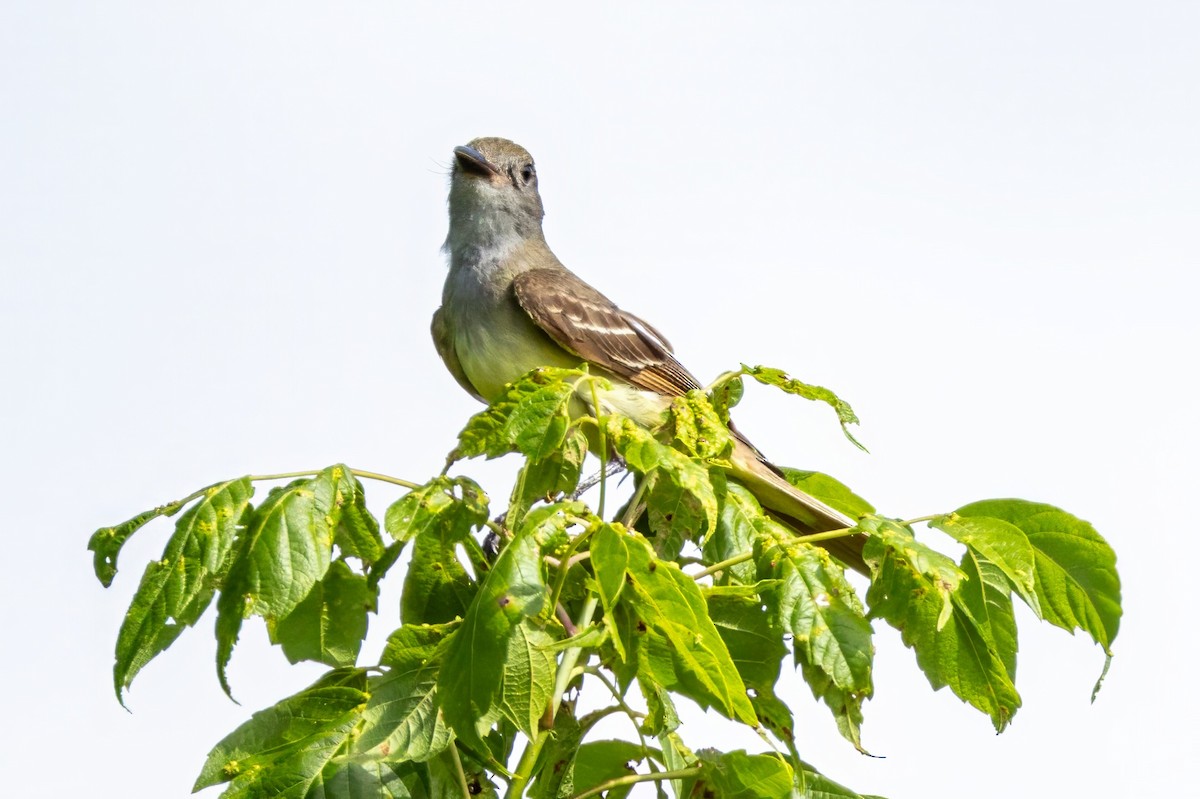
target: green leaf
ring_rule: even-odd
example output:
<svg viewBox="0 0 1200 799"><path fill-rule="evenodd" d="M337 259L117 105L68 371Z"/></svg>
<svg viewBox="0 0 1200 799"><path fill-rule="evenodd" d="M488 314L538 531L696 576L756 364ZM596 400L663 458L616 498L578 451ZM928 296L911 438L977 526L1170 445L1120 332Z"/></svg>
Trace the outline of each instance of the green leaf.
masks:
<svg viewBox="0 0 1200 799"><path fill-rule="evenodd" d="M792 745L794 724L790 708L775 695L775 686L779 678L781 660L787 651L782 639L783 631L777 622L777 616L763 611L762 601L757 597L716 594L709 592L707 598L709 613L734 661L736 668L747 688L751 703L760 722L788 744Z"/></svg>
<svg viewBox="0 0 1200 799"><path fill-rule="evenodd" d="M718 415L723 421L728 422L730 417L730 409L736 406L741 400L744 394L744 385L741 371L731 371L722 375L712 385L709 395L710 402Z"/></svg>
<svg viewBox="0 0 1200 799"><path fill-rule="evenodd" d="M324 470L313 478L297 480L284 487L273 489L251 519L246 534L246 546L233 567L225 590L244 592L249 599L249 612L271 620L285 617L304 599L329 567L336 520L337 494L347 474L345 466L335 466Z"/></svg>
<svg viewBox="0 0 1200 799"><path fill-rule="evenodd" d="M740 484L728 482L714 474L713 483L715 487L719 485L720 507L716 525L703 541L702 554L705 562L712 564L719 563L752 550L754 542L758 536L758 525L766 520L761 507L752 494ZM718 575L714 575L714 582L721 585L733 583L754 584L757 578L754 562L746 561L726 568Z"/></svg>
<svg viewBox="0 0 1200 799"><path fill-rule="evenodd" d="M529 619L524 619L513 628L508 640L507 654L503 663L503 679L499 693L499 707L502 715L532 740L537 734L540 720L547 709L553 692L556 662L551 646L553 638Z"/></svg>
<svg viewBox="0 0 1200 799"><path fill-rule="evenodd" d="M638 685L647 706L647 712L640 729L643 734L661 737L674 731L680 726L680 719L669 689L659 682L654 675L642 669L638 674ZM635 646L629 647L636 652L641 650L641 640Z"/></svg>
<svg viewBox="0 0 1200 799"><path fill-rule="evenodd" d="M965 575L946 557L918 543L906 528L887 520L869 519L864 526L872 533L864 548L864 559L874 575L866 597L873 616L880 617L902 632L902 641L916 652L917 663L935 690L948 685L958 697L989 715L997 731L1004 730L1021 703L1003 656L996 650L957 592Z"/></svg>
<svg viewBox="0 0 1200 799"><path fill-rule="evenodd" d="M309 595L290 614L268 628L273 643L280 644L288 660L293 663L303 660L315 661L334 667L353 666L356 660L368 627L368 613L376 610L377 590L369 585L367 577L354 573L344 561L335 561L320 582L315 585Z"/></svg>
<svg viewBox="0 0 1200 799"><path fill-rule="evenodd" d="M405 624L390 635L380 662L389 669L384 675L370 679L370 699L364 712L363 726L353 746L359 758L380 758L424 761L447 749L452 736L440 713L436 687L438 671L443 663L448 641L462 623L455 621L446 624L434 625Z"/></svg>
<svg viewBox="0 0 1200 799"><path fill-rule="evenodd" d="M340 507L341 511L335 531L334 542L344 555L357 558L365 565L369 567L384 556L385 545L379 531L378 520L366 509L365 496L360 480L352 478L346 484L354 490L351 495L341 497Z"/></svg>
<svg viewBox="0 0 1200 799"><path fill-rule="evenodd" d="M372 762L360 763L335 760L331 761L322 774L320 780L311 786L305 799L430 799L429 779L426 768L422 764L403 762Z"/></svg>
<svg viewBox="0 0 1200 799"><path fill-rule="evenodd" d="M929 525L946 533L995 566L1007 579L1010 584L1040 617L1039 602L1034 591L1035 581L1035 553L1029 539L1021 529L1003 520L984 516L966 517L954 513L930 520Z"/></svg>
<svg viewBox="0 0 1200 799"><path fill-rule="evenodd" d="M675 442L681 450L695 457L706 460L726 457L733 448L733 438L726 424L714 409L706 394L700 390L692 390L686 396L674 398L670 409L669 424Z"/></svg>
<svg viewBox="0 0 1200 799"><path fill-rule="evenodd" d="M848 425L859 423L859 419L849 404L842 400L832 391L824 387L808 384L789 377L784 371L770 367L758 366L752 367L742 364L742 373L752 377L760 383L778 388L787 393L802 397L809 400L823 402L831 406L836 412L844 434L854 445L865 452L866 448L849 432Z"/></svg>
<svg viewBox="0 0 1200 799"><path fill-rule="evenodd" d="M847 486L829 475L820 472L801 470L788 467L780 468L789 483L807 494L856 519L865 514L875 514L875 508L866 500L855 493Z"/></svg>
<svg viewBox="0 0 1200 799"><path fill-rule="evenodd" d="M956 594L956 600L970 616L989 646L999 657L1004 664L1010 680L1015 681L1018 645L1016 624L1011 595L1011 583L1001 569L981 556L977 551L969 549L964 554L960 564L966 578Z"/></svg>
<svg viewBox="0 0 1200 799"><path fill-rule="evenodd" d="M690 767L697 763L697 758L683 742L679 735L673 731L658 734L658 738L661 746L662 762L667 771L675 771ZM691 799L691 795L683 793L682 780L677 779L670 781L675 797L682 797L687 796ZM664 797L663 793L660 788L659 796Z"/></svg>
<svg viewBox="0 0 1200 799"><path fill-rule="evenodd" d="M526 532L548 553L559 551L568 543L569 539L566 530L580 520L586 523L600 522L599 518L592 514L585 503L577 500L565 500L532 509L524 518L519 526L508 525Z"/></svg>
<svg viewBox="0 0 1200 799"><path fill-rule="evenodd" d="M608 781L635 773L628 764L636 764L646 759L646 754L640 745L620 740L601 740L587 742L580 747L574 758L573 785L573 794L581 793ZM610 789L602 795L607 799L625 799L633 788L633 785Z"/></svg>
<svg viewBox="0 0 1200 799"><path fill-rule="evenodd" d="M118 525L97 529L89 540L88 550L94 552L94 572L104 587L109 587L117 571L117 562L120 550L131 535L150 521L163 516L171 517L175 514L191 500L193 497L168 503L144 512ZM223 483L204 490L206 492L229 483Z"/></svg>
<svg viewBox="0 0 1200 799"><path fill-rule="evenodd" d="M606 523L599 526L590 541L589 551L597 588L605 618L605 625L611 629L615 623L615 610L622 591L625 585L625 574L629 564L628 552L623 539L623 532ZM619 658L623 661L628 661L628 654L621 635L613 629L610 640Z"/></svg>
<svg viewBox="0 0 1200 799"><path fill-rule="evenodd" d="M653 531L667 542L663 551L670 550L680 537L694 539L715 525L718 511L717 497L706 466L655 439L651 433L626 417L609 417L606 426L608 439L630 468L652 480L647 497L648 513Z"/></svg>
<svg viewBox="0 0 1200 799"><path fill-rule="evenodd" d="M531 703L544 692L547 680L552 685L553 673L545 674L542 667L545 662L529 652L527 666L530 686L522 696L502 697L502 692L518 690L509 680L515 678L520 665L509 661L520 656L527 636L510 646L523 620L530 619L541 613L548 598L541 553L532 536L522 530L501 552L466 613L462 626L450 642L438 683L445 718L457 735L476 750L485 751L482 737L502 715L511 714L517 724L527 724L530 718L536 719L544 708L519 708L518 703Z"/></svg>
<svg viewBox="0 0 1200 799"><path fill-rule="evenodd" d="M872 605L872 615L879 616L883 609L890 609L894 604L903 608L908 600L897 587L879 577L882 573L888 578L899 577L906 586L913 581L919 590L921 602L936 602L938 609L936 629L940 630L948 620L952 611L952 596L964 577L955 563L946 556L917 541L910 529L892 520L875 517L862 519L859 526L871 536L864 548L864 558L873 573L867 602ZM880 603L880 612L876 612L876 603Z"/></svg>
<svg viewBox="0 0 1200 799"><path fill-rule="evenodd" d="M500 713L532 740L538 733L538 722L549 706L554 690L554 670L557 664L550 646L554 641L550 634L525 618L514 629L509 637L508 655L504 660L504 682L500 689Z"/></svg>
<svg viewBox="0 0 1200 799"><path fill-rule="evenodd" d="M450 621L465 614L479 588L458 558L456 544L446 542L434 535L418 537L415 543L403 586L401 598L401 618L407 624L437 624Z"/></svg>
<svg viewBox="0 0 1200 799"><path fill-rule="evenodd" d="M344 669L329 672L311 686L271 707L261 711L216 745L210 753L194 786L194 791L224 782L233 781L223 796L245 797L284 797L302 799L321 779L322 774L332 759L348 740L358 722L367 699L365 670Z"/></svg>
<svg viewBox="0 0 1200 799"><path fill-rule="evenodd" d="M1026 535L1035 552L1035 573L1034 590L1042 616L1047 621L1068 631L1079 629L1087 633L1108 652L1118 632L1122 613L1120 584L1114 551L1089 523L1053 506L1014 499L997 499L972 503L954 511L959 517L972 518L985 517L1002 520L1016 527Z"/></svg>
<svg viewBox="0 0 1200 799"><path fill-rule="evenodd" d="M186 627L194 625L211 602L217 582L226 570L237 531L244 523L253 489L248 479L242 478L208 487L199 502L189 508L177 522L175 531L166 546L162 559L148 564L118 634L113 675L118 700L144 665L174 642ZM111 564L114 570L116 553L114 549Z"/></svg>
<svg viewBox="0 0 1200 799"><path fill-rule="evenodd" d="M773 693L767 694L760 694L750 698L760 722L764 728L770 731L776 738L784 743L793 758L798 758L795 742L794 720L790 707Z"/></svg>
<svg viewBox="0 0 1200 799"><path fill-rule="evenodd" d="M683 780L683 796L692 797L711 796L723 799L778 799L791 796L793 787L793 775L791 767L779 756L762 754L751 755L742 750L724 753L713 750L699 750L697 754L702 768L702 774Z"/></svg>
<svg viewBox="0 0 1200 799"><path fill-rule="evenodd" d="M555 451L539 461L527 460L514 487L507 518L510 526L519 526L527 510L538 500L550 500L557 496L573 493L578 485L584 461L588 451L587 438L578 426L572 426L568 431L560 449Z"/></svg>
<svg viewBox="0 0 1200 799"><path fill-rule="evenodd" d="M450 457L451 461L483 455L490 459L518 450L517 437L534 452L540 452L542 444L558 436L557 428L560 423L560 414L555 404L563 389L572 390L579 379L586 376L586 372L574 369L540 368L524 375L514 383L505 386L503 396L494 402L485 410L473 416L459 435L459 445Z"/></svg>
<svg viewBox="0 0 1200 799"><path fill-rule="evenodd" d="M406 542L400 541L394 541L385 547L380 558L370 565L367 571L368 582L373 591L377 591L379 584L399 559Z"/></svg>
<svg viewBox="0 0 1200 799"><path fill-rule="evenodd" d="M606 534L607 545L622 545L626 552L625 559L623 599L638 617L638 668L639 682L646 678L668 690L680 693L694 700L703 708L714 707L725 716L756 727L757 721L743 682L721 636L709 616L705 600L694 580L680 570L676 564L656 558L647 541L638 534L626 534L614 540ZM598 583L611 586L616 578L610 571L622 558L608 557L593 561Z"/></svg>
<svg viewBox="0 0 1200 799"><path fill-rule="evenodd" d="M557 799L574 795L576 791L573 778L575 761L581 750L580 743L585 732L572 712L568 712L565 703L555 717L548 741L542 750L533 770L534 780L528 793L529 799Z"/></svg>
<svg viewBox="0 0 1200 799"><path fill-rule="evenodd" d="M683 487L663 469L658 469L650 477L644 478L650 482L646 493L647 515L653 536L652 541L656 554L668 560L677 559L687 541L696 541L704 531L709 529L710 509L704 506L700 498L689 489Z"/></svg>
<svg viewBox="0 0 1200 799"><path fill-rule="evenodd" d="M488 520L488 498L481 488L469 478L439 476L402 497L389 507L385 516L385 529L396 541L407 541L424 536L435 536L445 543L460 541Z"/></svg>
<svg viewBox="0 0 1200 799"><path fill-rule="evenodd" d="M796 783L802 799L882 799L882 797L872 797L861 795L846 787L837 783L825 776L808 764L800 761L796 770Z"/></svg>
<svg viewBox="0 0 1200 799"><path fill-rule="evenodd" d="M363 713L363 724L354 743L354 751L361 756L406 761L425 761L450 747L453 736L439 711L440 705L437 693L437 680L441 657L436 655L423 664L389 669L384 675L374 676L369 681L369 699Z"/></svg>
<svg viewBox="0 0 1200 799"><path fill-rule="evenodd" d="M794 658L815 697L824 701L833 713L840 732L861 751L862 703L873 695L872 669L873 653L872 630L856 593L845 577L844 571L822 548L804 544L773 548L760 557L759 575L779 580L777 587L763 592L770 612L792 636Z"/></svg>
<svg viewBox="0 0 1200 799"><path fill-rule="evenodd" d="M218 677L224 690L229 693L225 672L244 617L258 614L272 624L287 616L305 599L329 568L335 530L340 520L340 510L344 497L352 496L355 490L347 466L337 465L325 469L312 478L301 479L271 491L267 498L251 516L247 527L237 544L233 562L218 602L217 639Z"/></svg>
<svg viewBox="0 0 1200 799"><path fill-rule="evenodd" d="M620 529L610 524L605 523L599 526L591 538L589 549L591 563L593 567L602 607L607 615L612 613L626 584L626 573L630 566L630 558L624 534Z"/></svg>
<svg viewBox="0 0 1200 799"><path fill-rule="evenodd" d="M413 670L424 666L436 657L440 661L443 653L438 651L447 637L462 624L457 620L442 624L415 624L407 623L393 632L389 637L380 660L380 665L395 670Z"/></svg>
<svg viewBox="0 0 1200 799"><path fill-rule="evenodd" d="M574 382L555 381L522 398L507 419L502 433L521 453L534 462L540 461L558 451L565 439L570 420L568 409L571 400L575 395Z"/></svg>
<svg viewBox="0 0 1200 799"><path fill-rule="evenodd" d="M732 657L734 664L746 687L758 694L772 694L780 673L780 661L787 652L782 639L783 631L769 614L763 612L762 603L756 598L709 594L706 598L709 615Z"/></svg>

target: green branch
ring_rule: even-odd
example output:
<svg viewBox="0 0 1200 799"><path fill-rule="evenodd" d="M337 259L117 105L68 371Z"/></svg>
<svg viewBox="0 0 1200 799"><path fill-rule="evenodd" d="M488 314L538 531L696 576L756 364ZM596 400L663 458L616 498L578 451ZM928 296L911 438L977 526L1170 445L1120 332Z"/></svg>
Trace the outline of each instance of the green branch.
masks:
<svg viewBox="0 0 1200 799"><path fill-rule="evenodd" d="M597 515L603 517L604 513L606 493L607 463L607 449L606 436L597 392L595 378L588 383L593 403L593 411L596 417L596 421L598 440L598 456L600 460L600 474L599 495L597 509Z"/></svg>
<svg viewBox="0 0 1200 799"><path fill-rule="evenodd" d="M651 781L658 782L668 780L683 779L688 777L697 776L702 773L702 769L698 767L689 768L646 774L637 774L624 776L612 779L572 796L571 799L586 799L618 787Z"/></svg>
<svg viewBox="0 0 1200 799"><path fill-rule="evenodd" d="M472 799L472 795L466 777L459 753L456 745L452 744L449 749L454 766L454 772L460 788L462 792L463 799Z"/></svg>
<svg viewBox="0 0 1200 799"><path fill-rule="evenodd" d="M753 555L753 551L747 551L712 565L692 575L693 579L698 580L733 566L752 559Z"/></svg>
<svg viewBox="0 0 1200 799"><path fill-rule="evenodd" d="M405 480L380 473L365 470L349 469L350 473L355 477L374 480L389 483L413 490L421 487L421 484ZM246 478L253 482L288 479L303 477L311 477L319 474L322 470L304 470L299 471L262 475L251 475ZM192 497L200 496L203 490Z"/></svg>

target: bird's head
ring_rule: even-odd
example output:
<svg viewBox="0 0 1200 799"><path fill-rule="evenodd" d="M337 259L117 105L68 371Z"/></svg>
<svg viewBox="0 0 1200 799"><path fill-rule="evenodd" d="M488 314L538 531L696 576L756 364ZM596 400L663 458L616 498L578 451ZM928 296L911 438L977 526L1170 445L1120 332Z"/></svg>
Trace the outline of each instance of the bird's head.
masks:
<svg viewBox="0 0 1200 799"><path fill-rule="evenodd" d="M455 148L449 199L450 225L447 247L452 249L459 243L468 241L477 245L541 235L541 222L544 215L533 158L523 147L509 140L496 137L481 137Z"/></svg>

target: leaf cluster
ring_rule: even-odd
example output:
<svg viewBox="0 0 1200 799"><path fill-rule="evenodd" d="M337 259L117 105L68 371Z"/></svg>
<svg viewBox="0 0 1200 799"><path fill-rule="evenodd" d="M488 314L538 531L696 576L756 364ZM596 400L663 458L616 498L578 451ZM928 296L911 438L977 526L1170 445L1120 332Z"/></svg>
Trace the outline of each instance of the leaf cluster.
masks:
<svg viewBox="0 0 1200 799"><path fill-rule="evenodd" d="M741 397L741 375L835 407L843 427L857 419L836 395L764 367L746 368L674 402L660 428L650 431L623 417L589 415L587 400L601 379L577 370L537 370L507 388L504 398L469 420L443 473L408 489L378 520L367 508L360 477L373 476L338 464L273 488L255 504L255 475L222 482L93 534L90 544L100 582L110 585L124 541L154 518L180 515L161 559L148 564L117 638L114 684L119 699L138 673L216 602L217 678L228 693L226 670L245 619L258 616L289 661L311 660L331 667L315 684L255 714L211 750L194 787L226 784L225 797L462 797L499 795L551 799L624 796L641 781L684 797L858 797L808 764L796 744L794 715L777 691L787 661L831 714L841 735L863 752L864 704L872 697L875 621L894 627L935 690L945 686L1004 730L1019 708L1014 597L1052 625L1085 632L1109 653L1120 623L1120 589L1112 550L1087 522L1049 505L1014 499L987 500L919 520L890 519L840 482L820 472L783 470L792 485L859 521L853 528L807 536L764 511L750 491L729 476L728 409ZM763 754L688 747L703 736L680 725L680 697L756 731L768 747ZM494 520L488 497L474 481L447 472L461 458L514 454L523 462L505 513ZM376 664L359 663L370 615L379 609L380 584L408 549L395 628ZM839 535L866 535L863 556L871 573L864 591L821 543ZM616 458L634 475L634 495L612 515L604 512L607 459ZM594 509L575 496L589 448L602 458L600 498ZM921 520L962 545L957 559L936 549L916 533ZM598 738L597 723L613 715L628 719L628 740ZM589 714L576 710L583 689L603 698Z"/></svg>

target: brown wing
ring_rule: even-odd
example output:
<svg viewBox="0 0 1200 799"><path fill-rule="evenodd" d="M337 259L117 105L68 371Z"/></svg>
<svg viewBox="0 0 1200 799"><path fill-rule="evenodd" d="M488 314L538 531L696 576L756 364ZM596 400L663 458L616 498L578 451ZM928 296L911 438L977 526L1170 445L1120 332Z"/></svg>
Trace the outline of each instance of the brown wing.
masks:
<svg viewBox="0 0 1200 799"><path fill-rule="evenodd" d="M592 364L627 380L640 388L675 397L702 386L673 356L670 345L653 327L620 309L605 296L569 271L562 267L534 269L518 275L513 282L513 289L520 305L536 324L561 346Z"/></svg>

